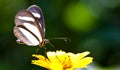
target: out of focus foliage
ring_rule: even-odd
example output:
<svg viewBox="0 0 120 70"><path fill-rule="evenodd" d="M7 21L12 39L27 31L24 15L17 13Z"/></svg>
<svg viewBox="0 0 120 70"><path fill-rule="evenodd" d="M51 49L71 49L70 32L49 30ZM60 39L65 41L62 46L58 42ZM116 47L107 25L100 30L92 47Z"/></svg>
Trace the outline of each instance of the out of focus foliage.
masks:
<svg viewBox="0 0 120 70"><path fill-rule="evenodd" d="M31 70L29 69L36 70L46 70L35 65L31 65L31 59L33 53L36 53L36 49L39 47L30 47L26 45L20 45L16 43L16 38L13 33L13 29L15 25L14 20L14 18L17 12L22 9L25 9L31 5L34 4L38 5L42 10L44 14L46 29L46 38L52 38L67 37L71 39L70 43L63 40L51 40L51 42L55 47L56 48L52 48L49 44L46 45L47 51L51 50L60 49L66 51L70 51L76 53L84 51L90 51L92 56L94 57L94 65L90 66L85 70L90 70L92 67L92 70L119 70L120 62L120 0L0 0L0 24L1 22L0 29L0 70ZM43 48L39 49L39 53L44 55L44 53L45 53Z"/></svg>

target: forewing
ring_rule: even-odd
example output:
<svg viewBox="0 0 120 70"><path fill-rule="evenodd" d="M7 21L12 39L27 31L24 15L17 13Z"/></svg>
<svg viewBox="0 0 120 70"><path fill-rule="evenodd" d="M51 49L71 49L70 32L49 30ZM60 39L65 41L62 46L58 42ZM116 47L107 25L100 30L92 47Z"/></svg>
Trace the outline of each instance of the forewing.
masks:
<svg viewBox="0 0 120 70"><path fill-rule="evenodd" d="M42 42L42 38L41 34L42 28L41 30L36 19L31 13L32 12L30 12L26 10L22 10L20 11L19 11L15 17L15 23L16 25L14 29L14 34L18 39L19 41L24 43L28 45L34 45L32 46L40 45L38 44Z"/></svg>
<svg viewBox="0 0 120 70"><path fill-rule="evenodd" d="M42 32L42 36L44 39L45 35L45 30L44 17L42 11L38 6L34 5L31 6L26 10L30 11L37 20L39 23L40 28L41 26Z"/></svg>

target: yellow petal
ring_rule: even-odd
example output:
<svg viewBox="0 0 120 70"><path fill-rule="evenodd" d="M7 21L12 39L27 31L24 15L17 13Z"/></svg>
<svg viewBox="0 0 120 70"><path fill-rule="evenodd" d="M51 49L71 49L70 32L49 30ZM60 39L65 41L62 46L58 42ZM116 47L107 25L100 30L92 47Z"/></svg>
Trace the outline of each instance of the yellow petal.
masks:
<svg viewBox="0 0 120 70"><path fill-rule="evenodd" d="M37 58L41 60L45 60L45 57L41 55L39 55L33 54L32 56Z"/></svg>
<svg viewBox="0 0 120 70"><path fill-rule="evenodd" d="M89 54L89 52L82 52L84 53L79 53L75 55L75 54L70 55L70 57L72 61L72 63L78 63L79 59L80 60Z"/></svg>
<svg viewBox="0 0 120 70"><path fill-rule="evenodd" d="M54 52L47 52L47 56L48 58L51 62L55 62L55 63L59 62L59 61L56 56L56 53Z"/></svg>
<svg viewBox="0 0 120 70"><path fill-rule="evenodd" d="M41 60L32 60L32 64L34 64L40 66L47 68L49 68L49 63L45 62Z"/></svg>
<svg viewBox="0 0 120 70"><path fill-rule="evenodd" d="M50 69L51 70L63 70L63 66L59 63L51 63L49 67Z"/></svg>
<svg viewBox="0 0 120 70"><path fill-rule="evenodd" d="M91 57L86 57L82 59L77 62L74 62L73 65L74 68L84 68L89 64L92 62L93 58Z"/></svg>

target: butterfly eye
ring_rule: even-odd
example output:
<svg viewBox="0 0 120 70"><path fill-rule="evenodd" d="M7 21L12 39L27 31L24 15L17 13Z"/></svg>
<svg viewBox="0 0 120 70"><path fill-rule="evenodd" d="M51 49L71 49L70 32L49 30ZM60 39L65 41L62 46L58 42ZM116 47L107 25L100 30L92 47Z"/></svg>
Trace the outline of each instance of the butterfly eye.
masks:
<svg viewBox="0 0 120 70"><path fill-rule="evenodd" d="M48 39L44 39L45 43L49 43L49 40Z"/></svg>

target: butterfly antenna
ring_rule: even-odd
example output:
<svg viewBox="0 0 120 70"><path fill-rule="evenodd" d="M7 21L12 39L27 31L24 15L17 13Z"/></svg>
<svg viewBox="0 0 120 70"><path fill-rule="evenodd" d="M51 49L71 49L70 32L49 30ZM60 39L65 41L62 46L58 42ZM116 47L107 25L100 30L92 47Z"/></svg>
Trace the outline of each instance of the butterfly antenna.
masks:
<svg viewBox="0 0 120 70"><path fill-rule="evenodd" d="M71 42L70 38L65 38L65 40L64 38L65 42L70 43L71 43Z"/></svg>
<svg viewBox="0 0 120 70"><path fill-rule="evenodd" d="M48 40L60 39L63 40L68 43L72 43L71 42L70 38L52 38Z"/></svg>

